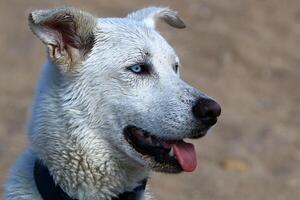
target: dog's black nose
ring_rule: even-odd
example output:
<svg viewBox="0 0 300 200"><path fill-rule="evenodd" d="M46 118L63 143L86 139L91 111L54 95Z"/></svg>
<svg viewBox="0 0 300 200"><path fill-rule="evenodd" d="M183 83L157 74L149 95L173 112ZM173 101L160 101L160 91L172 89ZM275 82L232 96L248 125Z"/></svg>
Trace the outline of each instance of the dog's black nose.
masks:
<svg viewBox="0 0 300 200"><path fill-rule="evenodd" d="M219 104L215 101L211 99L205 98L199 98L196 103L193 107L192 109L193 115L203 123L206 125L210 126L214 125L217 121L217 117L220 116L221 112L221 108Z"/></svg>

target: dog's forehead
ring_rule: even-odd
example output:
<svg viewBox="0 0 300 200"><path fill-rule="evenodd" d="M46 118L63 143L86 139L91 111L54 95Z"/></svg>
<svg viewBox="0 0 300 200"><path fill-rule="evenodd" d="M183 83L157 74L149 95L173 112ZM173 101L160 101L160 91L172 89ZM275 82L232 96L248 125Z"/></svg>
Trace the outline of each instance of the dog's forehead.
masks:
<svg viewBox="0 0 300 200"><path fill-rule="evenodd" d="M141 22L133 20L126 18L99 18L97 22L96 40L97 36L101 40L105 39L107 43L108 42L113 43L119 47L123 47L124 49L128 49L140 51L145 54L149 54L150 56L154 54L159 54L164 56L173 61L177 61L178 59L176 54L174 50L162 36L154 29Z"/></svg>

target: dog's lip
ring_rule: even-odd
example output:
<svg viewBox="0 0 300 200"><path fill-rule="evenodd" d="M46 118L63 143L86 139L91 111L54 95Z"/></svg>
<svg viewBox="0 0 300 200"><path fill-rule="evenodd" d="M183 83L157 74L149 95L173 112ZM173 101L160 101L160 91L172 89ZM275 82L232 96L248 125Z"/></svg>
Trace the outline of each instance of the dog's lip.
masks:
<svg viewBox="0 0 300 200"><path fill-rule="evenodd" d="M150 133L142 129L135 126L129 126L124 129L124 131L125 139L131 144L135 147L136 143L140 142L144 149L150 146L152 147L156 147L161 148L168 151L171 149L170 143L174 143L178 140L168 139L170 140L164 139L162 139L150 134ZM143 154L146 154L142 152L140 152Z"/></svg>
<svg viewBox="0 0 300 200"><path fill-rule="evenodd" d="M152 135L148 132L144 130L134 126L127 126L124 130L124 135L127 142L139 153L144 157L146 158L149 156L153 158L156 162L165 163L165 162L172 163L172 165L177 166L179 169L180 167L177 160L176 159L171 147L169 144L174 142L175 144L176 140L168 140L162 139Z"/></svg>
<svg viewBox="0 0 300 200"><path fill-rule="evenodd" d="M145 158L149 157L149 156L153 158L156 162L163 164L172 165L178 171L185 171L189 172L193 171L196 167L197 163L196 158L196 153L193 144L184 142L184 138L175 139L171 139L159 138L142 129L135 126L127 126L124 130L124 134L125 138L130 145L139 153ZM199 134L199 130L195 130L192 134L191 138L201 137L206 134Z"/></svg>

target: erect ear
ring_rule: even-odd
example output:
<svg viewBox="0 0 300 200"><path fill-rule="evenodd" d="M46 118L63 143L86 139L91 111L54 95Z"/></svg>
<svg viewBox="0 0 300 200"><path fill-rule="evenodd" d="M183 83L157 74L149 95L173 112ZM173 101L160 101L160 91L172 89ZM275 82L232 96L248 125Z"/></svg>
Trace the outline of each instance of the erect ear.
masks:
<svg viewBox="0 0 300 200"><path fill-rule="evenodd" d="M184 28L186 27L184 23L177 14L177 12L168 8L164 7L150 7L142 9L129 14L127 17L131 19L144 22L147 25L155 29L155 25L158 18L159 19L165 22L171 26L177 28Z"/></svg>
<svg viewBox="0 0 300 200"><path fill-rule="evenodd" d="M76 65L80 63L86 56L88 52L92 49L94 42L94 36L93 31L96 24L96 18L91 15L87 13L71 7L64 7L60 8L45 10L41 10L35 11L29 14L29 25L34 34L48 47L49 56L56 65L66 72L72 69Z"/></svg>

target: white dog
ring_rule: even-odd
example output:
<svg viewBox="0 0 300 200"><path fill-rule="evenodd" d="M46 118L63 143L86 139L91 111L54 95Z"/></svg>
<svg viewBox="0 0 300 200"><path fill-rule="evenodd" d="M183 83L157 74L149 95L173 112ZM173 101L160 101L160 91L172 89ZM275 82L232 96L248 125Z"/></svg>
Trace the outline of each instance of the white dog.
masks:
<svg viewBox="0 0 300 200"><path fill-rule="evenodd" d="M190 172L196 168L196 154L192 144L184 142L183 138L198 138L205 135L208 129L215 124L221 111L220 106L214 100L190 86L179 78L180 62L174 50L155 29L156 20L161 20L176 28L185 28L184 24L175 11L159 7L151 7L136 11L123 18L97 18L87 13L74 8L65 7L55 9L35 11L29 15L29 25L32 31L47 47L47 62L44 66L39 84L29 127L30 146L18 160L11 171L6 187L5 196L7 200L76 199L81 200L132 199L150 199L149 195L144 192L147 178L150 170L169 173Z"/></svg>

